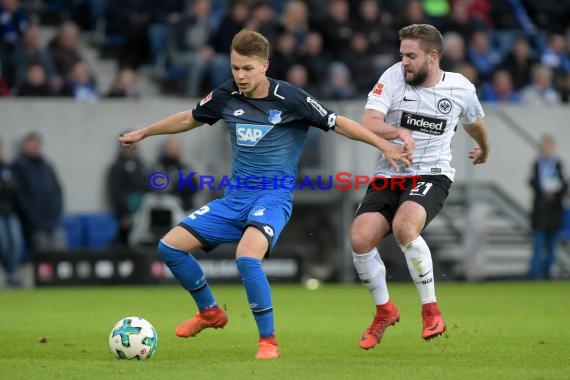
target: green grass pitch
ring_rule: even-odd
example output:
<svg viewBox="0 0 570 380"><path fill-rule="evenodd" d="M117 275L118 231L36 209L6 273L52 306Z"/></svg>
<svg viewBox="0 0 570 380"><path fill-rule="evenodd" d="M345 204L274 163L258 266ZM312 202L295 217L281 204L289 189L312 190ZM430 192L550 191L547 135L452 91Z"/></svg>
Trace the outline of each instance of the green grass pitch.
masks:
<svg viewBox="0 0 570 380"><path fill-rule="evenodd" d="M402 312L400 323L388 329L381 344L368 352L358 348L359 337L372 318L373 306L368 291L359 285L325 285L313 291L299 285L273 285L273 294L277 329L282 358L270 361L254 361L257 339L256 329L242 286L212 286L218 302L228 309L229 323L224 330L205 330L197 338L181 339L174 335L174 327L196 311L190 296L180 288L173 286L138 287L63 288L0 292L0 378L10 380L25 379L330 379L570 379L570 282L538 283L502 283L440 283L436 285L440 305L448 325L448 336L425 342L420 338L421 320L419 303L415 288L412 283L390 284L391 297ZM158 332L157 354L148 361L123 361L115 359L108 349L107 340L111 327L120 318L133 315L149 319Z"/></svg>

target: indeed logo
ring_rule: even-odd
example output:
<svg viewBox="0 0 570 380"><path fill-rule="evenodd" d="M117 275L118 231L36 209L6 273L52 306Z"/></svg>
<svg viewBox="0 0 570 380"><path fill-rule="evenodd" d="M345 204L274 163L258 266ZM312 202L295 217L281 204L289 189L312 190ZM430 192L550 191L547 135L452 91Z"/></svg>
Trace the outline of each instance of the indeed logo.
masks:
<svg viewBox="0 0 570 380"><path fill-rule="evenodd" d="M242 124L238 123L236 126L236 137L238 145L243 146L255 146L273 127L273 125Z"/></svg>
<svg viewBox="0 0 570 380"><path fill-rule="evenodd" d="M445 120L418 115L406 112L402 112L401 126L409 129L426 133L434 135L442 135L445 129L447 120Z"/></svg>

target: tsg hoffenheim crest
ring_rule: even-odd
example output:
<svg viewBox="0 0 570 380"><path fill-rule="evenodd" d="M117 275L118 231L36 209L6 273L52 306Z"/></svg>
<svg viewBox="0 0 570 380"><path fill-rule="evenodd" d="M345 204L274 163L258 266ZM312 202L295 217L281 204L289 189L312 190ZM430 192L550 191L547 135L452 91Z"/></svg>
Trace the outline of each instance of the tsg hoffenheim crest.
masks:
<svg viewBox="0 0 570 380"><path fill-rule="evenodd" d="M276 124L282 121L281 115L282 113L282 111L271 109L270 111L269 109L269 114L268 119L272 124Z"/></svg>

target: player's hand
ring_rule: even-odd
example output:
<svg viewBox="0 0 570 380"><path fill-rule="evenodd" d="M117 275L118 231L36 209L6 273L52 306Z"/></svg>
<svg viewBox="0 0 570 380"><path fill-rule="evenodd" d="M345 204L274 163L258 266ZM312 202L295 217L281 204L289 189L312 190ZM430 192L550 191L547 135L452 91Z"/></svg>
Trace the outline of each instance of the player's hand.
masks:
<svg viewBox="0 0 570 380"><path fill-rule="evenodd" d="M143 134L139 131L131 131L133 132L124 133L119 136L119 139L124 147L131 148L138 142L142 140L144 138Z"/></svg>
<svg viewBox="0 0 570 380"><path fill-rule="evenodd" d="M395 171L399 171L399 166L398 161L402 163L407 167L411 166L412 160L412 152L407 151L407 147L403 145L398 145L392 144L389 149L384 150L384 155L388 162L392 167Z"/></svg>
<svg viewBox="0 0 570 380"><path fill-rule="evenodd" d="M478 146L469 151L468 158L472 161L473 165L482 164L486 162L487 160L488 152L483 150Z"/></svg>
<svg viewBox="0 0 570 380"><path fill-rule="evenodd" d="M412 137L410 133L406 131L405 131L401 133L400 133L399 137L403 142L403 144L405 151L412 153L414 152L416 145L415 141Z"/></svg>

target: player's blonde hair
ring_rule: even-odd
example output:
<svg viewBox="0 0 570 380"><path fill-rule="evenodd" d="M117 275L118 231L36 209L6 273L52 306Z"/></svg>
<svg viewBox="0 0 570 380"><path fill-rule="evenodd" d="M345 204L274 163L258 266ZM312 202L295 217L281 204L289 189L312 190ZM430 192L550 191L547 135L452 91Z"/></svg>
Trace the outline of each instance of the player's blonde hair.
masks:
<svg viewBox="0 0 570 380"><path fill-rule="evenodd" d="M269 57L269 47L270 45L266 37L257 32L249 30L242 30L234 36L231 47L231 51L234 51L240 55L251 57L252 56L260 57L267 60Z"/></svg>
<svg viewBox="0 0 570 380"><path fill-rule="evenodd" d="M431 51L436 50L440 57L443 51L443 38L439 30L433 26L428 24L413 24L399 29L399 35L400 41L408 39L409 40L414 40L419 41L421 47L424 52L429 54Z"/></svg>

